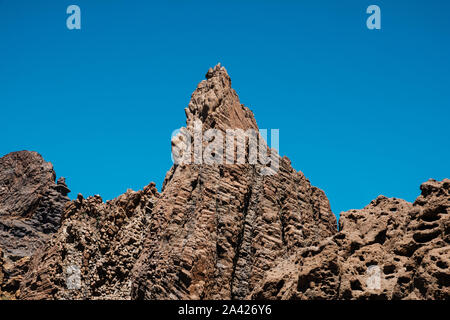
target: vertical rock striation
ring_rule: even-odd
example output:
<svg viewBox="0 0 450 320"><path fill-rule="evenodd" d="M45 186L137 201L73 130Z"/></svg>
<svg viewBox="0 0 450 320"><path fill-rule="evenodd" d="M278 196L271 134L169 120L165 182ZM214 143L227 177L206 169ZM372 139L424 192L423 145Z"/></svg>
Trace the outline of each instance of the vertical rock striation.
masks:
<svg viewBox="0 0 450 320"><path fill-rule="evenodd" d="M450 299L450 179L442 181L429 180L421 185L422 193L413 204L399 199L380 196L362 210L351 210L341 214L339 232L316 246L301 249L267 273L265 277L251 295L252 298L280 299Z"/></svg>
<svg viewBox="0 0 450 320"><path fill-rule="evenodd" d="M296 172L291 166L289 159L285 157L280 159L278 174L272 175L261 175L262 164L225 164L221 165L189 164L174 165L165 178L162 194L154 209L143 251L133 271L133 299L244 299L262 278L265 272L273 267L280 258L300 248L315 244L336 232L336 221L324 192L311 185L301 172ZM225 69L219 65L207 72L206 79L198 85L186 110L187 128L193 135L195 122L201 122L203 132L208 129L224 130L229 129L258 129L252 112L241 104L236 93L231 87L231 81Z"/></svg>
<svg viewBox="0 0 450 320"><path fill-rule="evenodd" d="M63 218L62 226L58 232L33 258L30 264L30 270L21 285L19 299L130 299L131 286L130 277L130 272L141 250L146 228L151 217L152 209L159 195L154 184L152 183L139 192L129 191L115 199L104 203L99 195L84 199L81 195L67 206Z"/></svg>
<svg viewBox="0 0 450 320"><path fill-rule="evenodd" d="M65 184L64 177L55 182L56 176L51 163L46 162L37 152L21 151L8 154L0 159L0 249L3 253L3 279L0 283L3 292L14 294L22 279L23 273L27 271L29 258L39 248L57 231L60 225L61 216L65 205L70 199L66 196L70 191Z"/></svg>
<svg viewBox="0 0 450 320"><path fill-rule="evenodd" d="M76 200L69 202L67 195L69 191L62 177L56 182L52 165L35 152L14 152L0 159L0 297L27 299L355 299L450 299L450 180L430 180L421 185L422 193L413 204L400 199L379 196L363 209L341 213L339 232L325 192L313 186L303 174L294 170L288 157L281 157L264 142L259 145L259 151L265 150L272 163L252 162L249 132L259 130L251 111L241 104L225 68L219 65L209 70L194 92L186 110L186 125L172 141L173 150L181 151L183 162L176 162L166 175L161 193L157 192L154 182L138 192L130 191L111 201L103 202L100 196L84 198L80 194ZM231 153L236 161L240 150L248 152L240 164L198 162L197 154L204 156L207 150L214 157L220 153L217 148L207 149L214 141L227 150L229 141L207 135L212 131L224 133L232 129L244 133L244 141L233 136ZM199 145L191 150L185 148L189 143L186 133L195 139L200 135ZM273 160L279 165L272 168Z"/></svg>

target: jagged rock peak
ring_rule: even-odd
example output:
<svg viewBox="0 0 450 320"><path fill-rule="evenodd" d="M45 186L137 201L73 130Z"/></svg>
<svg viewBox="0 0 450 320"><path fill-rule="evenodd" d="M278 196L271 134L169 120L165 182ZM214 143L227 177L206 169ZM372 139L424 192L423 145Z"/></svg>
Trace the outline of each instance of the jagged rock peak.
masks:
<svg viewBox="0 0 450 320"><path fill-rule="evenodd" d="M221 66L220 62L213 68L209 68L209 69L205 76L206 79L210 79L214 77L220 77L225 79L228 80L229 85L231 86L231 80L229 76L225 67Z"/></svg>
<svg viewBox="0 0 450 320"><path fill-rule="evenodd" d="M437 181L434 179L429 179L429 180L421 184L420 188L422 192L421 191L421 195L417 200L421 201L425 198L429 197L438 196L445 190L448 194L450 187L450 179L444 179L441 181Z"/></svg>
<svg viewBox="0 0 450 320"><path fill-rule="evenodd" d="M225 68L219 64L212 68L210 68L206 75L206 80L201 81L192 95L189 105L185 110L187 121L187 128L192 131L196 122L201 124L203 131L212 128L221 130L232 129L259 129L252 113L248 108L241 104L238 95L231 87L231 80Z"/></svg>
<svg viewBox="0 0 450 320"><path fill-rule="evenodd" d="M42 210L56 204L59 208L59 203L68 201L67 195L70 191L65 182L65 178L60 178L55 184L56 176L53 166L50 162L46 162L41 155L36 152L30 151L19 151L10 153L0 159L0 218L10 218L16 216L27 219L34 219L41 218L42 225L34 225L39 229L45 229L47 223L51 223L54 230L57 226L59 213L52 210L48 213L43 214Z"/></svg>
<svg viewBox="0 0 450 320"><path fill-rule="evenodd" d="M245 163L241 164L188 164L174 165L167 174L161 195L153 210L142 252L131 273L132 289L131 295L132 299L244 299L263 277L267 270L275 266L278 260L302 247L314 245L336 232L336 219L331 211L328 200L323 191L311 185L304 175L293 169L288 158L279 158L279 169L271 175L260 174L267 165ZM188 132L200 124L203 131L212 128L223 131L228 129L259 130L252 112L241 104L225 69L219 65L208 71L206 78L197 87L186 110ZM174 145L184 140L180 138Z"/></svg>
<svg viewBox="0 0 450 320"><path fill-rule="evenodd" d="M10 152L0 159L0 215L16 215L23 214L27 215L32 208L36 194L54 183L56 176L51 163L45 162L41 155L36 152L26 151Z"/></svg>

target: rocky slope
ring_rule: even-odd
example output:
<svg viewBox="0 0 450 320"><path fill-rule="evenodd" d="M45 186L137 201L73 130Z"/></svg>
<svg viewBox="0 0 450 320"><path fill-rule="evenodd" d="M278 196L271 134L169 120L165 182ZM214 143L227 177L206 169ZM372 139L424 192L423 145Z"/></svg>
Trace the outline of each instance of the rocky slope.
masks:
<svg viewBox="0 0 450 320"><path fill-rule="evenodd" d="M362 210L351 210L342 214L340 220L340 232L317 245L299 250L270 271L252 293L250 298L267 299L450 299L450 179L445 179L441 182L430 180L421 185L422 193L413 204L399 199L380 196Z"/></svg>
<svg viewBox="0 0 450 320"><path fill-rule="evenodd" d="M104 203L99 195L85 199L80 195L68 205L64 213L62 225L59 231L33 258L30 264L30 271L22 282L18 298L23 299L129 299L131 290L130 272L141 251L143 241L147 226L151 217L153 207L159 195L153 182L141 191L135 192L131 190L115 199Z"/></svg>
<svg viewBox="0 0 450 320"><path fill-rule="evenodd" d="M130 191L111 201L103 202L100 196L85 198L79 194L76 200L69 202L66 196L69 191L62 178L56 183L53 168L36 153L28 152L12 153L0 159L0 295L22 299L349 299L448 299L450 285L449 192L450 180L437 181L431 180L421 185L422 193L413 204L399 199L380 196L363 209L341 213L338 232L336 222L324 192L313 186L303 174L293 169L288 158L279 156L263 141L257 148L267 151L267 157L252 163L250 151L241 164L197 163L198 145L189 150L186 134L204 136L213 129L222 133L233 128L248 132L258 128L252 112L241 104L225 68L219 65L209 70L194 92L186 110L186 125L173 140L173 151L180 151L182 162L177 162L167 174L160 194L152 184L139 191ZM201 156L208 151L215 160L220 153L218 147L227 143L215 136L200 140ZM235 160L239 157L239 150L250 150L250 135L242 140L233 136L231 154ZM215 142L216 148L208 149Z"/></svg>
<svg viewBox="0 0 450 320"><path fill-rule="evenodd" d="M64 206L70 199L66 196L70 191L67 187L63 177L55 183L56 176L51 163L45 162L41 156L35 152L22 151L8 154L0 159L0 252L0 273L3 274L3 279L0 283L1 291L13 295L18 288L24 274L27 270L30 256L58 230Z"/></svg>

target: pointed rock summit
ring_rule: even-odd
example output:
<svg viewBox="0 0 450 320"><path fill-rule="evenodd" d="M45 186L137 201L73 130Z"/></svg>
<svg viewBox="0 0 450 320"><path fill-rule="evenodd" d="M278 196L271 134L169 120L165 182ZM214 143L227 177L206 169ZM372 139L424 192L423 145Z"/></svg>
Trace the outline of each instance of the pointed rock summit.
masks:
<svg viewBox="0 0 450 320"><path fill-rule="evenodd" d="M267 270L271 269L280 258L298 248L316 244L336 232L336 219L330 209L328 200L321 190L312 186L302 173L294 171L288 158L281 158L279 173L271 176L260 175L261 164L199 165L174 165L167 175L162 194L154 209L143 251L134 269L132 297L138 299L241 299L246 298ZM193 93L186 112L188 130L193 130L194 122L201 121L204 129L258 129L253 113L240 103L237 93L231 87L231 81L225 68L217 65L209 71Z"/></svg>
<svg viewBox="0 0 450 320"><path fill-rule="evenodd" d="M192 95L189 105L185 110L187 121L187 127L192 128L195 120L201 121L204 130L213 128L222 130L231 129L258 129L257 125L252 112L248 108L241 104L238 96L234 89L231 88L231 80L225 68L221 67L220 63L213 68L210 68L206 75L206 80L201 81Z"/></svg>

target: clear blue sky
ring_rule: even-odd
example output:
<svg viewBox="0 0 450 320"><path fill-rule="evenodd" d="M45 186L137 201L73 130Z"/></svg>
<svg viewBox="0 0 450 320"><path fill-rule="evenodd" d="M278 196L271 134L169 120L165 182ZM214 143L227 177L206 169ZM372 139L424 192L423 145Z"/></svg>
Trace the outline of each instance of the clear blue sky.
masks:
<svg viewBox="0 0 450 320"><path fill-rule="evenodd" d="M130 188L137 190L154 180L160 188L166 172L171 166L170 133L185 124L184 110L197 83L202 80L208 68L219 62L226 67L242 102L253 110L260 128L280 128L280 153L290 158L295 169L303 171L312 183L325 191L336 214L349 209L363 207L380 194L414 200L420 192L418 185L429 178L442 179L449 176L450 58L450 1L361 1L265 1L261 0L185 1L148 1L102 0L42 1L0 0L0 88L1 134L0 155L24 149L37 151L54 164L58 176L65 176L72 191L71 196L101 194L104 199L112 199ZM371 4L380 5L382 18L381 30L367 30L365 9ZM66 9L72 3L81 7L82 29L70 31L66 27Z"/></svg>

